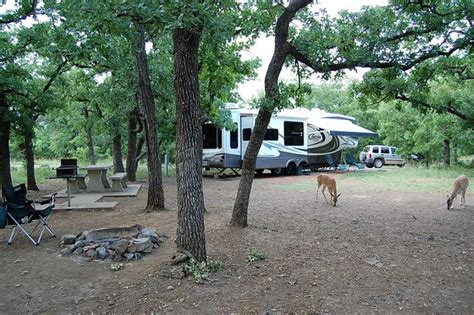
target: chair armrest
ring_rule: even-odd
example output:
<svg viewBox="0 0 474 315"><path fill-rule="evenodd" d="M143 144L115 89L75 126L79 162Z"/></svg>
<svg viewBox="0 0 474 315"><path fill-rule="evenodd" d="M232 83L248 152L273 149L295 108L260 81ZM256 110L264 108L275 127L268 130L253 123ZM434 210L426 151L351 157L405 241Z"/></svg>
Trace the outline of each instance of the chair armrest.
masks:
<svg viewBox="0 0 474 315"><path fill-rule="evenodd" d="M55 203L55 198L57 194L58 193L53 193L49 198L37 201L34 201L35 204L45 205L46 204L54 205Z"/></svg>
<svg viewBox="0 0 474 315"><path fill-rule="evenodd" d="M47 204L51 202L51 198L47 198L49 199L46 199L34 201L35 204L39 204L42 205Z"/></svg>

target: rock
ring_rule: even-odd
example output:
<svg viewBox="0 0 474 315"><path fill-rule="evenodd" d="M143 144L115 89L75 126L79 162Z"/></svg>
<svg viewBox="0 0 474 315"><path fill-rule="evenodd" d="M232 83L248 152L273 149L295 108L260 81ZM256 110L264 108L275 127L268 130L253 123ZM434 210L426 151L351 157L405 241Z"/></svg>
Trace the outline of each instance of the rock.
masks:
<svg viewBox="0 0 474 315"><path fill-rule="evenodd" d="M367 259L366 262L370 265L372 265L380 268L381 267L383 266L383 263L376 258L369 258L371 259Z"/></svg>
<svg viewBox="0 0 474 315"><path fill-rule="evenodd" d="M76 240L77 240L76 236L71 234L65 234L63 237L63 243L66 245L70 245L75 244Z"/></svg>
<svg viewBox="0 0 474 315"><path fill-rule="evenodd" d="M72 253L72 251L73 251L71 246L66 246L68 247L64 247L60 252L60 253L62 256L66 256Z"/></svg>
<svg viewBox="0 0 474 315"><path fill-rule="evenodd" d="M113 256L112 260L115 262L121 262L123 259L123 257L119 255L114 255L116 256Z"/></svg>
<svg viewBox="0 0 474 315"><path fill-rule="evenodd" d="M140 234L139 234L137 238L144 238L148 237L154 243L160 243L161 241L157 233L153 230L147 228L143 228Z"/></svg>
<svg viewBox="0 0 474 315"><path fill-rule="evenodd" d="M127 252L131 253L135 253L137 250L137 248L135 244L134 243L130 243L127 248Z"/></svg>
<svg viewBox="0 0 474 315"><path fill-rule="evenodd" d="M141 258L143 256L139 253L125 253L122 255L125 259L130 260L137 260Z"/></svg>
<svg viewBox="0 0 474 315"><path fill-rule="evenodd" d="M136 247L136 252L144 253L148 253L152 252L152 248L153 248L151 240L148 236L147 238L139 238L133 241L133 242Z"/></svg>
<svg viewBox="0 0 474 315"><path fill-rule="evenodd" d="M167 290L174 290L174 287L170 285L170 286L167 287Z"/></svg>
<svg viewBox="0 0 474 315"><path fill-rule="evenodd" d="M86 251L85 250L85 255L91 259L93 260L97 259L97 257L98 255L96 250L94 249L90 249Z"/></svg>
<svg viewBox="0 0 474 315"><path fill-rule="evenodd" d="M102 260L106 259L108 255L107 249L105 247L99 246L101 247L98 247L96 251L97 253L97 257Z"/></svg>
<svg viewBox="0 0 474 315"><path fill-rule="evenodd" d="M112 260L115 256L115 251L111 249L107 249L108 255Z"/></svg>
<svg viewBox="0 0 474 315"><path fill-rule="evenodd" d="M127 249L130 241L121 239L121 240L114 242L110 245L110 248L113 249L118 256L122 255Z"/></svg>
<svg viewBox="0 0 474 315"><path fill-rule="evenodd" d="M81 248L82 248L86 245L84 241L76 241L74 244L74 249Z"/></svg>
<svg viewBox="0 0 474 315"><path fill-rule="evenodd" d="M178 266L166 266L162 269L161 273L161 277L167 278L170 279L184 279L186 275L182 267Z"/></svg>
<svg viewBox="0 0 474 315"><path fill-rule="evenodd" d="M79 255L83 253L83 248L81 247L79 247L77 248L73 251L74 256L75 255Z"/></svg>
<svg viewBox="0 0 474 315"><path fill-rule="evenodd" d="M94 249L94 250L100 246L98 243L96 244L94 244L88 245L83 248L84 252L87 252L89 250Z"/></svg>
<svg viewBox="0 0 474 315"><path fill-rule="evenodd" d="M159 243L159 240L156 234L154 235L140 234L136 237L139 239L144 238L149 238L152 243Z"/></svg>

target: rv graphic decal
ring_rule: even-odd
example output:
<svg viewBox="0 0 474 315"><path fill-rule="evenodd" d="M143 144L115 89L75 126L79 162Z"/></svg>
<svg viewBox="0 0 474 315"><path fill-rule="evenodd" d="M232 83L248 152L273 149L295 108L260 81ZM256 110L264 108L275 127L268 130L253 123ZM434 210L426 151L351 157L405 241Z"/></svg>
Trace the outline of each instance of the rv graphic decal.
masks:
<svg viewBox="0 0 474 315"><path fill-rule="evenodd" d="M325 131L321 131L320 129L313 125L309 123L307 124L308 132L308 137L307 135L308 141L308 146L316 145L324 142L327 138L328 135L329 137L329 132Z"/></svg>

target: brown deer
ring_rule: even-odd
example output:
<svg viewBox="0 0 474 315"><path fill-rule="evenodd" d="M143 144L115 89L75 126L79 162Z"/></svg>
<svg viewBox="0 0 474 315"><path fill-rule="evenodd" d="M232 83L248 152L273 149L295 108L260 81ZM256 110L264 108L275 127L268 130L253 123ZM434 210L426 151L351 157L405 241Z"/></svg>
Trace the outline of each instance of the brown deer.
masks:
<svg viewBox="0 0 474 315"><path fill-rule="evenodd" d="M455 179L454 184L454 188L450 196L448 194L447 199L447 209L449 210L454 208L453 204L454 200L459 193L461 196L460 205L464 206L463 208L465 208L465 194L469 183L467 176L463 175L462 175Z"/></svg>
<svg viewBox="0 0 474 315"><path fill-rule="evenodd" d="M325 188L327 187L329 192L331 196L332 205L336 207L337 201L338 199L341 194L341 193L337 194L336 180L333 178L329 176L321 174L317 176L317 181L318 185L316 199L317 200L320 187L323 186L322 191L322 193L327 203L329 203L324 192L325 192Z"/></svg>

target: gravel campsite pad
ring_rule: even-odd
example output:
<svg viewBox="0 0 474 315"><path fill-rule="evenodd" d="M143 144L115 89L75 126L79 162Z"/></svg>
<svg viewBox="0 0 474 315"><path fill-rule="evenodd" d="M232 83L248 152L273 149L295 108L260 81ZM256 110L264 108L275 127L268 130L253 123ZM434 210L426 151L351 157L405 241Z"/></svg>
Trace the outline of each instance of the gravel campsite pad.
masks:
<svg viewBox="0 0 474 315"><path fill-rule="evenodd" d="M16 239L12 245L0 244L0 271L2 278L0 289L0 313L130 312L215 313L283 312L312 313L405 313L474 314L473 266L474 250L474 197L472 186L466 195L467 207L462 210L457 199L453 211L446 211L446 191L421 190L410 192L410 187L384 186L367 189L363 178L349 174L335 174L341 194L337 208L326 204L322 196L316 201L315 172L301 176L270 177L265 174L255 179L249 209L249 227L241 229L228 226L239 179L235 177L203 179L207 212L205 216L207 249L208 255L221 263L221 269L213 274L202 284L195 283L193 279L171 274L169 263L176 250L175 240L177 220L176 182L174 177L164 179L167 212L144 213L147 197L146 182L136 198L124 197L114 211L58 211L51 216L50 224L59 236L108 227L142 225L170 236L159 247L139 260L112 265L111 261L86 261L60 255L60 240L46 236L39 246L33 246L23 237ZM249 262L247 255L249 248L263 253L265 258ZM38 197L59 188L41 185ZM0 230L0 239L5 239L9 230Z"/></svg>

